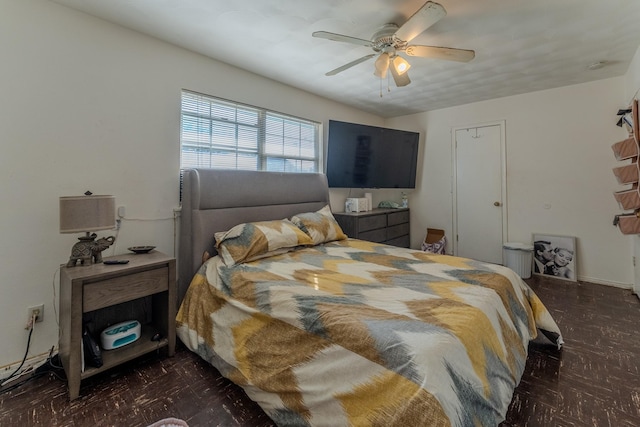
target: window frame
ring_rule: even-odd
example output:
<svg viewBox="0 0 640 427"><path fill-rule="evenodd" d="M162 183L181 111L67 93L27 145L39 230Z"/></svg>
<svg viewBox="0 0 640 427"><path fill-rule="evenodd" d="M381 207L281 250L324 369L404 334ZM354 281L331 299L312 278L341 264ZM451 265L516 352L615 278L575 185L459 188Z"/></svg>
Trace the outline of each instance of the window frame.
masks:
<svg viewBox="0 0 640 427"><path fill-rule="evenodd" d="M180 170L195 167L219 169L271 171L287 173L323 173L323 126L320 122L264 108L188 90L182 88L181 93L180 116ZM281 138L282 154L269 153L267 147L267 123L270 118L282 121L283 127L282 131L276 138ZM235 146L213 141L214 134L213 127L215 123L231 125L235 130L233 141ZM256 147L254 151L250 150L239 150L239 140L238 130L242 127L247 129L252 127L256 129ZM202 144L197 142L185 143L185 117L193 117L196 129L194 136L207 136L210 142ZM286 154L286 141L290 139L285 131L287 120L299 128L298 138L293 138L294 144L288 147L298 148L298 155ZM208 165L203 165L193 161L185 164L185 145L192 147L194 152L201 150L209 158ZM212 151L235 153L235 164L216 166L211 163L214 158ZM185 97L194 97L194 103L204 102L209 104L209 112L204 114L196 112L186 111L185 106ZM257 156L255 169L241 166L238 161L238 152L248 152L253 153ZM230 120L214 116L212 109L215 105L221 109L232 108L235 114L234 119ZM238 122L238 111L257 115L255 125ZM268 159L285 159L282 169L269 169ZM313 145L314 156L305 156L301 154L305 140ZM312 130L312 139L303 139L302 135L305 127ZM199 131L200 121L208 121L208 133ZM294 170L287 170L287 160L294 161L296 166ZM312 170L303 168L304 163L312 165Z"/></svg>

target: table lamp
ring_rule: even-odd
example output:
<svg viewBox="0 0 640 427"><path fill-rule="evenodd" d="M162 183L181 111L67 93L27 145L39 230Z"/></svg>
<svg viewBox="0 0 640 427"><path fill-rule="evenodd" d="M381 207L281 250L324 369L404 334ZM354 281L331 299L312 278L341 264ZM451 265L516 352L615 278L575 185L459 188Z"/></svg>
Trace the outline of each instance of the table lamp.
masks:
<svg viewBox="0 0 640 427"><path fill-rule="evenodd" d="M84 196L68 196L60 197L60 234L85 232L84 236L78 237L79 241L73 246L67 267L74 267L79 260L81 265L87 265L102 262L101 252L116 241L113 236L96 240L97 235L91 231L111 229L116 228L115 211L115 197L110 195L94 195L90 192L86 192Z"/></svg>

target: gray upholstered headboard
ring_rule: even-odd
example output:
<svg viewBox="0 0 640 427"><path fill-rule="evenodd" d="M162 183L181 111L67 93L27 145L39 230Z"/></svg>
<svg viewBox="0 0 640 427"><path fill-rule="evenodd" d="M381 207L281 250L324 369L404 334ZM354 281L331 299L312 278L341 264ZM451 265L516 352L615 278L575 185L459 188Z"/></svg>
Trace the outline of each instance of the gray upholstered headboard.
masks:
<svg viewBox="0 0 640 427"><path fill-rule="evenodd" d="M178 264L178 301L181 302L193 276L202 263L202 255L206 251L214 255L213 238L215 232L225 231L240 223L287 218L299 213L316 211L329 203L329 193L325 174L263 172L207 169L190 169L184 171Z"/></svg>

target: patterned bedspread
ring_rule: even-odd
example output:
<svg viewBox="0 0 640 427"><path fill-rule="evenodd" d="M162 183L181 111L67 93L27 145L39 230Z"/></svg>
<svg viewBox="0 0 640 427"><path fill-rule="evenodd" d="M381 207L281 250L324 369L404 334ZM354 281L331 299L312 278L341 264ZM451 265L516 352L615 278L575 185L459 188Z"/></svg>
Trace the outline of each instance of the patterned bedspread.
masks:
<svg viewBox="0 0 640 427"><path fill-rule="evenodd" d="M177 316L178 336L187 346L244 389L279 426L495 426L502 421L525 366L528 342L542 330L558 347L563 343L558 327L534 292L511 269L475 261L349 239L299 250L227 268L217 256L208 261L195 276Z"/></svg>

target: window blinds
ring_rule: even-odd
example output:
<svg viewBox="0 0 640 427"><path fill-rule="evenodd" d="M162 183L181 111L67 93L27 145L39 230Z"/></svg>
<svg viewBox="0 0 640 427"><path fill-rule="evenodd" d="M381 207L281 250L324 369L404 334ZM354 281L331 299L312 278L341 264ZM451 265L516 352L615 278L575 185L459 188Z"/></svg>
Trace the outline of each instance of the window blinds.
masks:
<svg viewBox="0 0 640 427"><path fill-rule="evenodd" d="M319 142L320 124L310 121L255 107L183 90L181 108L181 168L213 168L294 172L320 172L320 157Z"/></svg>

